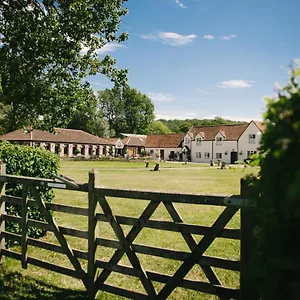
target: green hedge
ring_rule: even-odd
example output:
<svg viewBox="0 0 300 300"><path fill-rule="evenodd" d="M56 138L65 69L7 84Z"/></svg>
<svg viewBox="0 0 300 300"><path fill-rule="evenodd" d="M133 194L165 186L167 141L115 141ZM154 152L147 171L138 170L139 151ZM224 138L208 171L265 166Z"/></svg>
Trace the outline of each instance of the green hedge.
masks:
<svg viewBox="0 0 300 300"><path fill-rule="evenodd" d="M6 170L7 174L44 178L51 178L58 173L59 167L59 157L49 151L42 148L36 148L28 146L19 145L2 142L0 145L0 160L6 164ZM21 197L22 194L21 185L11 184L6 184L6 194ZM48 188L40 188L41 196L44 201L51 202L54 196L53 191ZM28 208L29 218L32 219L44 221L44 218L41 212L36 208ZM21 216L21 206L6 205L6 210L9 215ZM11 232L20 233L21 231L20 225L14 223L6 222L6 229ZM44 234L44 231L36 228L29 228L28 233L30 237L38 237ZM31 197L30 193L28 197Z"/></svg>
<svg viewBox="0 0 300 300"><path fill-rule="evenodd" d="M254 266L256 279L258 280L262 299L300 299L300 156L300 92L299 85L296 80L296 73L293 73L290 83L278 93L278 97L269 99L265 116L266 129L262 137L259 162L261 169L257 183L258 193L258 212L259 224L256 230L257 249Z"/></svg>

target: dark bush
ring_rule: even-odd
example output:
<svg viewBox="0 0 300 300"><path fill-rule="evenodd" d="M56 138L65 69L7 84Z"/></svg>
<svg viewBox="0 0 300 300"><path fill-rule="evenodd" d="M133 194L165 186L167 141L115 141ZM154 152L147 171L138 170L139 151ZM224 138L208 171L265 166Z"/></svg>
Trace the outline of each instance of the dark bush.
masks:
<svg viewBox="0 0 300 300"><path fill-rule="evenodd" d="M259 161L261 169L258 184L258 211L259 225L256 230L257 244L255 263L255 274L260 284L261 299L300 299L300 161L299 157L300 149L300 92L299 85L296 80L296 74L294 72L290 82L284 89L278 93L278 98L268 99L267 111L265 115L265 121L266 129L262 137Z"/></svg>
<svg viewBox="0 0 300 300"><path fill-rule="evenodd" d="M6 174L44 178L51 178L58 173L59 165L59 160L58 156L45 149L13 144L6 142L2 142L0 145L0 160L6 164ZM21 197L22 195L22 189L21 185L11 184L6 184L6 194ZM52 189L42 187L39 189L41 197L44 201L51 202L54 196ZM44 218L41 212L36 208L28 208L28 217L32 219L44 221ZM9 215L21 216L21 206L6 205L6 210ZM16 233L20 233L21 231L20 225L14 223L6 222L6 230ZM38 237L44 234L44 231L36 228L28 228L28 233L30 237ZM28 197L31 197L30 192Z"/></svg>
<svg viewBox="0 0 300 300"><path fill-rule="evenodd" d="M142 150L141 152L141 156L147 156L147 151L146 150Z"/></svg>

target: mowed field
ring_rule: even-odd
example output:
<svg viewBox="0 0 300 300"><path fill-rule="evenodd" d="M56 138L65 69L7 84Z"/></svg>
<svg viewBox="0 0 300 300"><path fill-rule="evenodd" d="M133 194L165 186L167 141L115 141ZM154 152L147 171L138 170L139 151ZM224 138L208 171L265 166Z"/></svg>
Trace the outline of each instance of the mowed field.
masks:
<svg viewBox="0 0 300 300"><path fill-rule="evenodd" d="M145 168L145 162L103 162L61 161L61 173L81 183L88 182L88 172L93 168L99 171L100 177L100 185L106 187L168 192L212 194L239 194L240 178L249 173L258 173L257 168L246 168L234 167L223 170L217 167L210 167L206 164L189 164L165 162L160 163L160 171L156 172L150 171L155 166L155 162L150 162L149 168ZM78 280L62 275L29 265L28 270L22 270L18 261L6 258L6 262L0 266L0 299L87 299L83 284ZM138 236L134 243L189 252L187 245L179 233L144 228ZM223 208L207 205L175 204L176 208L185 222L191 224L212 225L221 212ZM126 216L139 217L150 201L112 198L108 200L114 214ZM235 260L239 260L239 241L221 238L217 238L204 254ZM139 258L144 269L171 275L175 273L182 262L139 254ZM72 191L56 190L54 203L66 204L76 206L87 207L87 193ZM55 212L53 215L58 225L87 231L87 218L68 214ZM113 273L107 279L107 283L144 293L142 285L137 278L132 278L119 274ZM29 251L30 256L61 265L71 267L66 256L52 252L35 248L30 246ZM168 299L216 299L212 296L185 289L177 288ZM224 285L235 288L239 287L239 273L215 268L217 274ZM99 234L102 238L117 239L108 223L100 223ZM87 250L87 241L79 238L66 237L71 247L85 251ZM160 205L150 219L172 221L164 206ZM194 266L186 277L190 279L208 281L199 266ZM97 258L108 261L115 250L103 247L98 247ZM123 299L123 298L99 291L96 299ZM231 228L239 228L239 214L236 214L226 227ZM57 244L56 238L49 232L42 240ZM131 266L126 254L119 263L121 264ZM122 225L125 234L129 232L131 226ZM154 282L157 292L164 286ZM198 243L203 236L194 235ZM83 266L86 267L86 262L82 261ZM16 247L16 251L20 250Z"/></svg>

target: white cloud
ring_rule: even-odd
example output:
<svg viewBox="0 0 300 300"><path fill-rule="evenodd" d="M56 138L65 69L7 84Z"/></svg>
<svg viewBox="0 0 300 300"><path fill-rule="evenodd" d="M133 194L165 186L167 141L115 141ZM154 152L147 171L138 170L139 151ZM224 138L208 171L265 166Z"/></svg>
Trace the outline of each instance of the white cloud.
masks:
<svg viewBox="0 0 300 300"><path fill-rule="evenodd" d="M121 44L115 43L111 43L107 44L96 52L99 54L103 54L106 53L113 52L120 48L127 48L126 46Z"/></svg>
<svg viewBox="0 0 300 300"><path fill-rule="evenodd" d="M187 6L186 6L178 0L175 0L175 2L179 7L183 8L187 8Z"/></svg>
<svg viewBox="0 0 300 300"><path fill-rule="evenodd" d="M157 102L171 102L176 99L173 95L170 94L160 93L149 92L148 95L150 97L152 101Z"/></svg>
<svg viewBox="0 0 300 300"><path fill-rule="evenodd" d="M166 111L168 112L161 111L163 112L159 112L155 113L156 117L156 119L164 119L166 120L175 119L183 120L188 119L192 119L197 118L197 115L195 113L191 112L173 111Z"/></svg>
<svg viewBox="0 0 300 300"><path fill-rule="evenodd" d="M93 85L103 87L108 87L110 86L106 84L102 84L94 81L89 81L91 85Z"/></svg>
<svg viewBox="0 0 300 300"><path fill-rule="evenodd" d="M253 81L237 80L229 80L221 82L221 84L217 85L218 87L227 89L232 88L236 89L243 88L248 88L252 87L252 85Z"/></svg>
<svg viewBox="0 0 300 300"><path fill-rule="evenodd" d="M154 34L143 35L139 36L144 39L162 41L160 42L174 46L183 46L190 43L195 39L197 38L197 35L193 34L187 35L182 35L177 33L171 32L158 32Z"/></svg>
<svg viewBox="0 0 300 300"><path fill-rule="evenodd" d="M149 34L147 35L140 35L141 38L149 40L157 40L157 36L153 34Z"/></svg>
<svg viewBox="0 0 300 300"><path fill-rule="evenodd" d="M120 48L127 48L126 46L121 44L115 43L111 43L104 45L101 49L97 49L94 51L98 54L104 54L108 53L113 52ZM88 47L83 46L80 52L82 54L86 54L89 49Z"/></svg>
<svg viewBox="0 0 300 300"><path fill-rule="evenodd" d="M203 37L204 39L208 39L211 40L216 38L212 35L208 34L207 34L208 35L204 35Z"/></svg>
<svg viewBox="0 0 300 300"><path fill-rule="evenodd" d="M239 37L235 34L230 35L221 37L222 40L229 40Z"/></svg>

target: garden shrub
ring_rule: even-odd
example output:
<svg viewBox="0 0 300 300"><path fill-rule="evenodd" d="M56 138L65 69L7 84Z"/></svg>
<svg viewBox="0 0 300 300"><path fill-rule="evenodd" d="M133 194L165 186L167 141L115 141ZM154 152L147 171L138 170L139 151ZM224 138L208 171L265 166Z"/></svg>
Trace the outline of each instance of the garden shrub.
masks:
<svg viewBox="0 0 300 300"><path fill-rule="evenodd" d="M147 151L146 150L142 150L141 153L141 155L142 157L147 156Z"/></svg>
<svg viewBox="0 0 300 300"><path fill-rule="evenodd" d="M268 99L267 108L264 121L266 129L262 137L259 159L259 164L261 168L257 183L258 201L258 214L259 224L256 231L257 250L255 260L255 275L258 280L262 299L300 299L300 161L299 157L300 151L300 89L296 79L298 71L294 71L289 84L278 93L278 97Z"/></svg>
<svg viewBox="0 0 300 300"><path fill-rule="evenodd" d="M6 173L13 175L46 178L51 178L58 173L59 165L59 159L57 155L45 149L13 144L6 142L2 142L0 145L0 160L6 164ZM6 184L6 194L21 197L22 195L22 186L14 184ZM46 221L41 213L36 207L28 207L28 217L31 219ZM52 189L40 187L39 190L42 199L47 202L51 202L54 197ZM6 210L9 215L21 216L21 206L10 205L6 204ZM21 233L21 225L14 223L6 222L6 230L12 232L17 233ZM35 238L44 234L44 230L29 227L28 230L28 235ZM28 197L31 197L30 192Z"/></svg>

